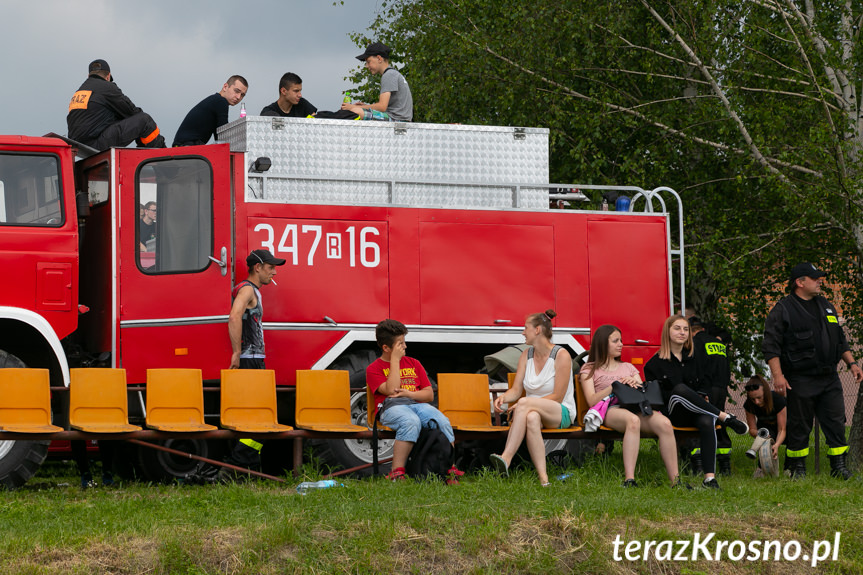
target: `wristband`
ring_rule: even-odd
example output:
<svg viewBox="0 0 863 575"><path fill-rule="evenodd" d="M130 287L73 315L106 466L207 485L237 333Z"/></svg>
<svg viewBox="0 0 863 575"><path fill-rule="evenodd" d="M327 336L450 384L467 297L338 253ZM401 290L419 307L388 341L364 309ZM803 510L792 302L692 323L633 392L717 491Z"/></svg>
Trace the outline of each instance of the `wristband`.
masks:
<svg viewBox="0 0 863 575"><path fill-rule="evenodd" d="M848 369L849 368L853 367L851 366L856 366L859 364L855 361L853 361L847 364Z"/></svg>

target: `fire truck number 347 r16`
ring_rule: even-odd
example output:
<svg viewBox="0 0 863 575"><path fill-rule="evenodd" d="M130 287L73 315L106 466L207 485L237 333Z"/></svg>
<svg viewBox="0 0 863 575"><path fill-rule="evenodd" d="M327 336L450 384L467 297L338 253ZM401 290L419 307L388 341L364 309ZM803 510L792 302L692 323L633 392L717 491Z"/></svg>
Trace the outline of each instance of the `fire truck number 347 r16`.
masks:
<svg viewBox="0 0 863 575"><path fill-rule="evenodd" d="M285 257L289 265L301 266L301 261L305 261L306 266L312 267L324 260L340 260L352 268L358 265L368 268L375 268L380 266L382 245L386 240L385 223L356 222L311 220L259 219L250 226L250 246L260 245L278 256Z"/></svg>

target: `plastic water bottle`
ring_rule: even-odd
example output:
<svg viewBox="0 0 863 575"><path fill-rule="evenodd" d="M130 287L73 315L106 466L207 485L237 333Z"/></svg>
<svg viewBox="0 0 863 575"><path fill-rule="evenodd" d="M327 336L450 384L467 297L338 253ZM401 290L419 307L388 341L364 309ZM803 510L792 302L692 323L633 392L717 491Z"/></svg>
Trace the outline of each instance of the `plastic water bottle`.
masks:
<svg viewBox="0 0 863 575"><path fill-rule="evenodd" d="M345 103L350 104L352 101L349 89L348 91L345 91L345 94L343 99L343 103Z"/></svg>
<svg viewBox="0 0 863 575"><path fill-rule="evenodd" d="M605 198L603 198L601 205L601 211L608 211L609 209L609 204L607 199Z"/></svg>
<svg viewBox="0 0 863 575"><path fill-rule="evenodd" d="M298 493L305 494L310 491L315 490L325 489L337 486L343 487L344 485L334 480L330 479L331 480L322 480L315 482L303 482L298 485L296 489Z"/></svg>
<svg viewBox="0 0 863 575"><path fill-rule="evenodd" d="M563 482L567 480L573 476L573 474L569 473L566 473L559 475L556 479L561 482Z"/></svg>
<svg viewBox="0 0 863 575"><path fill-rule="evenodd" d="M245 105L243 102L241 105L240 114L240 118L245 118L247 114L246 115L246 110Z"/></svg>

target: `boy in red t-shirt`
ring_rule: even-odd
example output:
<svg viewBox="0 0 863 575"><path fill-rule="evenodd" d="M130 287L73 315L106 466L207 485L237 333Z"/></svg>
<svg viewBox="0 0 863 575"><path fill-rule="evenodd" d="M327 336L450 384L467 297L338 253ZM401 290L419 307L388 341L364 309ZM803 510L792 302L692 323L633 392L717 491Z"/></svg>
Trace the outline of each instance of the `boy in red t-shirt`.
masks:
<svg viewBox="0 0 863 575"><path fill-rule="evenodd" d="M376 327L376 339L383 352L381 357L366 368L366 383L373 394L376 412L383 409L378 421L397 432L393 452L392 471L386 477L392 481L405 478L405 465L422 427L428 427L432 419L450 442L454 444L454 435L449 419L429 403L434 399L434 393L425 370L418 360L405 356L406 349L405 336L408 332L405 325L395 320L389 319L380 322ZM457 477L464 474L453 465L450 469L448 483L458 483Z"/></svg>

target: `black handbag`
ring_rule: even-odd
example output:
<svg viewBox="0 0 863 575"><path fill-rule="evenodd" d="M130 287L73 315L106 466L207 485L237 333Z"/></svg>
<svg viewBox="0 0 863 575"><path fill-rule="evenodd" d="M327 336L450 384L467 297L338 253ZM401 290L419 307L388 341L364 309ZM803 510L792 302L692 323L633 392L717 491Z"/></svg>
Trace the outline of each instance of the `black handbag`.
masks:
<svg viewBox="0 0 863 575"><path fill-rule="evenodd" d="M643 414L648 416L653 413L653 407L660 407L664 405L664 401L658 380L644 382L637 388L624 384L619 381L612 382L612 390L620 405L625 406L638 406Z"/></svg>

